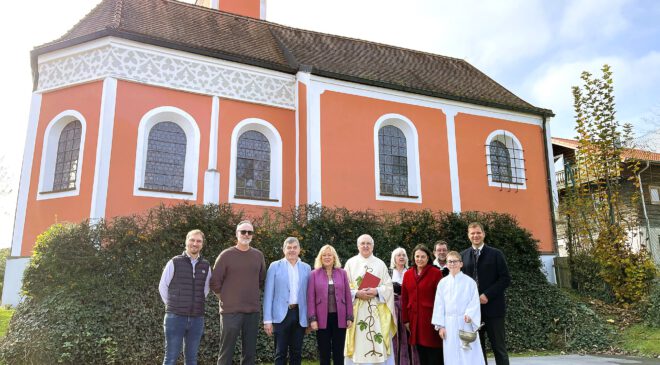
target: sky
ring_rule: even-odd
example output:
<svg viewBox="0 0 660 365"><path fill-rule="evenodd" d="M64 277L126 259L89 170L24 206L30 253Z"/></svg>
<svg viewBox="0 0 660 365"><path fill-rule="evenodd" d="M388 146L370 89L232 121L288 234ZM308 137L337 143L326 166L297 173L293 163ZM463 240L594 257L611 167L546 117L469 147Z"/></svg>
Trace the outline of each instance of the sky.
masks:
<svg viewBox="0 0 660 365"><path fill-rule="evenodd" d="M515 94L536 106L551 109L556 115L549 126L554 137L571 138L575 137L571 86L580 85L582 70L600 76L600 69L605 62L612 67L618 118L623 122L633 122L637 136L641 136L660 128L660 24L660 2L653 0L464 0L458 1L434 0L268 0L266 19L280 24L394 45L464 59ZM0 247L10 247L32 86L29 52L33 47L55 39L62 35L95 6L100 0L11 0L3 4L3 20L0 24L0 35L4 49L0 62L2 73L0 97L5 122L0 135Z"/></svg>

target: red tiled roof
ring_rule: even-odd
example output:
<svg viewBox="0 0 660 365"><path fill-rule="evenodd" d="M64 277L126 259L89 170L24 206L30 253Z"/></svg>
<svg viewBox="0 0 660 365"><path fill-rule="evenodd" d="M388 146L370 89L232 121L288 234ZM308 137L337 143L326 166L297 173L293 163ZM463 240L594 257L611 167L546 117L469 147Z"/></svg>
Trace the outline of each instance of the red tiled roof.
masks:
<svg viewBox="0 0 660 365"><path fill-rule="evenodd" d="M625 148L622 154L622 159L631 159L647 161L655 161L660 162L660 153L638 149ZM551 137L552 144L576 150L578 146L578 140Z"/></svg>
<svg viewBox="0 0 660 365"><path fill-rule="evenodd" d="M533 106L521 99L465 61L458 59L366 41L288 27L265 21L223 12L173 0L104 0L68 32L57 40L35 48L32 54L34 64L38 55L106 36L114 36L218 58L257 66L294 74L300 70L308 71L315 75L492 107L552 117L553 111Z"/></svg>

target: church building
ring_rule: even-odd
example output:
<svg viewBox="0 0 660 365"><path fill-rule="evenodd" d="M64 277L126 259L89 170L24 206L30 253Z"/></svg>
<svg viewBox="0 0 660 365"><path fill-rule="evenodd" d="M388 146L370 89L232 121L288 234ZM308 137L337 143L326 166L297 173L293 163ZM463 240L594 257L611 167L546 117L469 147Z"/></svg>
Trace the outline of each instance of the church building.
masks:
<svg viewBox="0 0 660 365"><path fill-rule="evenodd" d="M552 111L529 104L463 60L378 43L295 28L266 21L266 0L199 0L197 5L171 0L103 0L65 35L32 51L33 88L11 251L2 300L3 304L17 304L22 273L30 259L37 236L55 222L93 220L138 213L162 203L230 203L250 214L308 204L388 211L427 209L449 211L493 211L510 213L539 240L539 250L550 274L556 246L553 230L553 175L549 125Z"/></svg>

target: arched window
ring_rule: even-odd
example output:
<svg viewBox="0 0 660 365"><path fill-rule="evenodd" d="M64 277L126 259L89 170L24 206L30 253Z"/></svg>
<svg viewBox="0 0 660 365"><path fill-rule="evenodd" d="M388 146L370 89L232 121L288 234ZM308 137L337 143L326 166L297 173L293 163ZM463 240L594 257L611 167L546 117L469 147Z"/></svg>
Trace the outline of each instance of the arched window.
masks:
<svg viewBox="0 0 660 365"><path fill-rule="evenodd" d="M411 120L399 114L387 114L380 117L374 125L375 178L376 200L382 200L421 203L421 185L419 161L418 135L415 127Z"/></svg>
<svg viewBox="0 0 660 365"><path fill-rule="evenodd" d="M512 183L512 176L510 154L508 149L505 144L498 140L492 140L489 147L490 148L491 172L492 180L496 182Z"/></svg>
<svg viewBox="0 0 660 365"><path fill-rule="evenodd" d="M52 191L61 191L75 189L76 187L78 163L82 131L82 124L78 119L70 122L63 128L59 138L53 180Z"/></svg>
<svg viewBox="0 0 660 365"><path fill-rule="evenodd" d="M400 129L392 125L388 125L380 128L378 136L379 142L378 146L379 156L380 186L380 195L408 196L408 183L407 148L406 137Z"/></svg>
<svg viewBox="0 0 660 365"><path fill-rule="evenodd" d="M181 109L170 106L163 106L151 110L144 115L139 123L135 166L134 195L164 198L192 200L196 200L199 163L200 133L196 122L191 115Z"/></svg>
<svg viewBox="0 0 660 365"><path fill-rule="evenodd" d="M46 128L44 135L38 186L37 200L51 199L79 195L85 143L86 121L82 114L74 110L66 110L59 114L51 120Z"/></svg>
<svg viewBox="0 0 660 365"><path fill-rule="evenodd" d="M526 189L524 152L518 139L511 132L503 130L496 130L489 135L486 141L487 171L489 185L493 186L520 189Z"/></svg>
<svg viewBox="0 0 660 365"><path fill-rule="evenodd" d="M248 118L238 123L233 129L231 137L231 153L228 202L233 203L266 206L282 206L282 139L276 128L270 123L264 120L256 118Z"/></svg>
<svg viewBox="0 0 660 365"><path fill-rule="evenodd" d="M260 132L253 130L249 130L241 134L238 140L236 171L236 198L246 198L269 199L270 195L270 167L271 153L270 144L267 138Z"/></svg>
<svg viewBox="0 0 660 365"><path fill-rule="evenodd" d="M172 122L166 121L155 124L150 130L148 140L146 167L145 171L144 188L149 189L168 191L183 191L185 172L186 142L186 135L182 128Z"/></svg>

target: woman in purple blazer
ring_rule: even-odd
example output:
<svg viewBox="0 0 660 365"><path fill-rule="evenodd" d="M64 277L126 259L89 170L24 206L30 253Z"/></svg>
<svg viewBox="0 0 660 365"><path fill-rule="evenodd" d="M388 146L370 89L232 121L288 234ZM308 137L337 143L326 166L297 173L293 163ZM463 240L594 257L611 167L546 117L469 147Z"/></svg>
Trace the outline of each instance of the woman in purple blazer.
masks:
<svg viewBox="0 0 660 365"><path fill-rule="evenodd" d="M352 299L347 274L341 267L341 263L335 249L329 245L325 245L320 250L315 260L314 269L309 276L307 294L307 309L308 321L312 330L317 331L317 341L321 365L329 365L332 357L334 365L344 364L344 356L343 352L346 332L346 328L352 325L353 316Z"/></svg>

